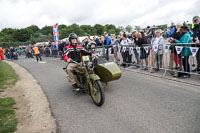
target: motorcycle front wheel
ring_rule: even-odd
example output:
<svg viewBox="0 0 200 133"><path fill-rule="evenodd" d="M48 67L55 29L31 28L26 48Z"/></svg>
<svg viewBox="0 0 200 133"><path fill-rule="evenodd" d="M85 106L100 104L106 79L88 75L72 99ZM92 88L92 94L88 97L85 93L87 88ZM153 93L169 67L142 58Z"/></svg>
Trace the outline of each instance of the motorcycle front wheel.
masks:
<svg viewBox="0 0 200 133"><path fill-rule="evenodd" d="M93 79L92 83L92 87L94 88L90 89L90 91L91 97L94 103L98 106L100 106L104 104L105 99L104 88L103 88L100 80L96 80L94 81Z"/></svg>

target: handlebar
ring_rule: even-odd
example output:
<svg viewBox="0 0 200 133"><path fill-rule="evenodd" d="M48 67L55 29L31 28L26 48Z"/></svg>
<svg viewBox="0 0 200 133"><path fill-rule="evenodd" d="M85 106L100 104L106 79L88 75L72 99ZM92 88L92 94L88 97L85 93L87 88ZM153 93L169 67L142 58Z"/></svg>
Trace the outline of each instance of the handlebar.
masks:
<svg viewBox="0 0 200 133"><path fill-rule="evenodd" d="M78 65L81 65L79 63L71 59L70 58L70 63L74 63ZM91 61L92 63L97 56L98 59L98 55L92 57Z"/></svg>

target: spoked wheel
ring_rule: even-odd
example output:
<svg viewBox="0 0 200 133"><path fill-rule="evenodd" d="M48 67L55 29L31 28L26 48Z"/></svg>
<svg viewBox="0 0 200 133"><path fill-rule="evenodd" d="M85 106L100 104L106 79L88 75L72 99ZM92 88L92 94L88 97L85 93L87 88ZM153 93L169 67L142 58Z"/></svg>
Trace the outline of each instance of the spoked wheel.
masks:
<svg viewBox="0 0 200 133"><path fill-rule="evenodd" d="M94 103L98 106L100 106L104 104L105 98L104 89L103 88L100 80L94 80L96 81L92 81L92 86L94 87L90 90L91 96L91 97Z"/></svg>

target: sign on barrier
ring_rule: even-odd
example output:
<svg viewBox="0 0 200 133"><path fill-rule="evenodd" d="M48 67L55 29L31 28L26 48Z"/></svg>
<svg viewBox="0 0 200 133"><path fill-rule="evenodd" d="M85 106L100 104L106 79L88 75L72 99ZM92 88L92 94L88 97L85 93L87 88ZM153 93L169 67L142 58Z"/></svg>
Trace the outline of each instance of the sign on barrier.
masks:
<svg viewBox="0 0 200 133"><path fill-rule="evenodd" d="M167 53L170 47L170 45L165 45L164 49L165 51L165 53Z"/></svg>
<svg viewBox="0 0 200 133"><path fill-rule="evenodd" d="M103 48L98 48L96 49L95 50L95 54L98 56L104 56L103 52Z"/></svg>
<svg viewBox="0 0 200 133"><path fill-rule="evenodd" d="M199 49L198 47L190 47L191 52L193 56L197 56L196 55Z"/></svg>
<svg viewBox="0 0 200 133"><path fill-rule="evenodd" d="M175 46L177 53L178 54L180 54L182 52L183 46Z"/></svg>

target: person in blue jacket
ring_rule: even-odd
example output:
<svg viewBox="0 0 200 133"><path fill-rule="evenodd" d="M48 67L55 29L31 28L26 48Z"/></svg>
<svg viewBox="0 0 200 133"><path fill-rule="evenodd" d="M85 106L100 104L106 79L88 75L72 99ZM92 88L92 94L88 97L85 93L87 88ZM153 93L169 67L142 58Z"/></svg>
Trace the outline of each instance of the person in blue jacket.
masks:
<svg viewBox="0 0 200 133"><path fill-rule="evenodd" d="M189 58L190 54L191 56L192 54L189 47L191 47L191 45L189 44L184 44L186 45L181 45L184 47L181 54L182 54L183 58L182 59L184 70L186 72L190 72ZM181 43L179 44L188 43L192 43L191 32L190 34L189 29L187 26L183 26L182 25L181 30L182 38L181 36L180 40L174 40L170 41L173 43L174 42L178 44ZM190 75L186 73L182 76L186 78L190 77Z"/></svg>
<svg viewBox="0 0 200 133"><path fill-rule="evenodd" d="M105 41L106 49L106 60L109 61L109 47L108 47L111 43L111 37L107 35L109 34L106 32L104 32Z"/></svg>
<svg viewBox="0 0 200 133"><path fill-rule="evenodd" d="M172 21L171 25L170 32L168 32L168 36L171 37L173 37L176 32L176 27L174 23Z"/></svg>

